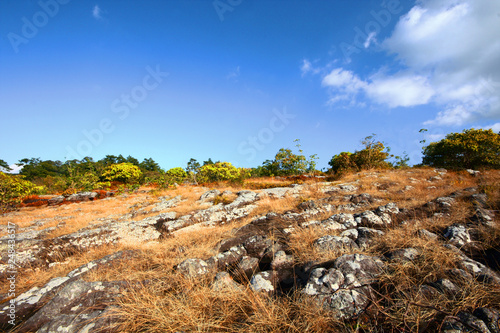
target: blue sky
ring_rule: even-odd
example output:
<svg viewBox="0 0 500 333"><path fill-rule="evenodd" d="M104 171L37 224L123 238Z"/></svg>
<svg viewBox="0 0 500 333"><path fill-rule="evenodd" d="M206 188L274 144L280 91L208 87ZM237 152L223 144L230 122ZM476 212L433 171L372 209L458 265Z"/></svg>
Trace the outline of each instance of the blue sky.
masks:
<svg viewBox="0 0 500 333"><path fill-rule="evenodd" d="M0 114L2 122L0 158L12 164L25 157L37 157L62 161L90 156L97 160L108 154L132 155L140 160L152 157L165 169L185 165L190 158L222 160L244 167L256 166L273 157L281 147L295 148L293 140L300 139L305 155L318 154L318 167L326 167L333 154L361 149L360 140L373 133L397 154L408 153L412 163L420 163L421 140L436 141L448 133L474 127L500 129L500 2L489 0L394 0L324 1L268 0L146 1L7 0L0 2ZM422 127L429 129L425 136L418 132Z"/></svg>

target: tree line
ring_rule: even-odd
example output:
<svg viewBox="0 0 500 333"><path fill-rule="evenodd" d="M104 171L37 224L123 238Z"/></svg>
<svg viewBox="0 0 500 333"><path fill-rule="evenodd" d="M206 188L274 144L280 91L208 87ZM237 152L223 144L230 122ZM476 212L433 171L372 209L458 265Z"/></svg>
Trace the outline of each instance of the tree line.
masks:
<svg viewBox="0 0 500 333"><path fill-rule="evenodd" d="M65 162L30 158L22 159L16 164L22 168L17 176L0 172L0 206L14 202L27 195L38 193L71 193L75 191L117 188L137 189L141 184L167 188L176 183L189 182L197 184L224 181L239 183L250 177L286 176L310 174L325 174L330 177L338 178L348 172L377 168L407 168L409 160L408 155L398 156L390 155L390 148L373 134L361 140L363 149L353 152L342 152L333 156L329 162L330 169L322 171L316 169L317 155L304 156L299 140L295 140L296 149L282 148L277 152L273 160L266 160L259 166L252 168L238 168L227 162L220 161L214 162L211 158L201 163L192 157L185 167L177 167L167 170L162 169L151 157L140 161L132 156L108 155L96 162L90 157L86 157L81 160L70 160ZM500 133L495 133L491 130L469 129L459 133L451 133L438 142L433 142L423 147L423 165L453 169L466 168L500 168ZM0 169L9 170L9 164L0 158Z"/></svg>

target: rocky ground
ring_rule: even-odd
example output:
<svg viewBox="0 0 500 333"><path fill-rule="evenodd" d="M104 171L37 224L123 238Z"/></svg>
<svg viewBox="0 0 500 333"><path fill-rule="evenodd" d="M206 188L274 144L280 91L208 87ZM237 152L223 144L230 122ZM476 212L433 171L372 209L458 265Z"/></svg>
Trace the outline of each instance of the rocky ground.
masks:
<svg viewBox="0 0 500 333"><path fill-rule="evenodd" d="M128 194L98 200L60 205L62 198L51 206L21 209L1 216L0 271L0 328L5 331L24 332L182 332L199 331L374 332L500 332L500 227L498 221L500 173L494 171L474 172L453 172L440 169L411 169L396 171L375 171L351 175L339 181L329 182L319 179L283 186L277 181L274 188L247 190L260 184L243 188L182 186L178 189L164 192L144 190L142 194ZM15 273L8 256L15 247ZM15 230L15 245L9 244L11 230Z"/></svg>

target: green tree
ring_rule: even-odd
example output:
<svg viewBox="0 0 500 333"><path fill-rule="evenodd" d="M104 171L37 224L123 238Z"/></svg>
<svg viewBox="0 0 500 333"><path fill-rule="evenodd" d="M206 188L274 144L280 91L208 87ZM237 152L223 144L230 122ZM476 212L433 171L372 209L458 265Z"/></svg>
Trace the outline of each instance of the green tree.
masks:
<svg viewBox="0 0 500 333"><path fill-rule="evenodd" d="M496 133L491 130L475 129L471 129L465 130L461 133L450 133L443 139L438 142L431 143L423 149L423 164L436 167L451 168L449 169L468 168L472 169L483 168L500 168L500 133Z"/></svg>
<svg viewBox="0 0 500 333"><path fill-rule="evenodd" d="M124 183L137 183L141 177L142 173L139 167L134 165L130 163L122 163L118 164L112 165L106 168L103 174L104 179L108 181L118 181Z"/></svg>
<svg viewBox="0 0 500 333"><path fill-rule="evenodd" d="M231 163L227 162L218 162L213 164L207 164L201 167L198 176L199 181L203 183L223 181L240 182L249 177L250 173L248 169L238 168L234 167Z"/></svg>
<svg viewBox="0 0 500 333"><path fill-rule="evenodd" d="M32 194L36 194L43 193L46 189L42 186L37 186L29 181L25 180L23 176L15 175L8 175L0 171L0 211L3 212L7 210L16 204L20 203L24 197Z"/></svg>
<svg viewBox="0 0 500 333"><path fill-rule="evenodd" d="M169 181L173 184L174 183L182 183L188 176L186 172L183 168L179 167L174 167L176 168L169 169L165 174L165 175Z"/></svg>
<svg viewBox="0 0 500 333"><path fill-rule="evenodd" d="M344 152L333 156L329 163L331 167L329 171L338 175L351 170L356 171L375 168L386 168L391 167L390 163L385 160L389 157L389 148L387 147L381 142L375 139L376 135L373 134L364 138L361 142L364 146L364 149L354 152L356 153Z"/></svg>
<svg viewBox="0 0 500 333"><path fill-rule="evenodd" d="M162 171L162 170L158 163L156 162L151 158L145 158L139 165L140 168L147 171L159 172Z"/></svg>
<svg viewBox="0 0 500 333"><path fill-rule="evenodd" d="M6 170L6 171L10 171L12 170L7 162L1 159L0 160L0 168L2 168Z"/></svg>
<svg viewBox="0 0 500 333"><path fill-rule="evenodd" d="M197 184L197 175L201 166L200 165L200 164L196 159L192 158L188 161L186 169L186 171L189 176L194 183Z"/></svg>

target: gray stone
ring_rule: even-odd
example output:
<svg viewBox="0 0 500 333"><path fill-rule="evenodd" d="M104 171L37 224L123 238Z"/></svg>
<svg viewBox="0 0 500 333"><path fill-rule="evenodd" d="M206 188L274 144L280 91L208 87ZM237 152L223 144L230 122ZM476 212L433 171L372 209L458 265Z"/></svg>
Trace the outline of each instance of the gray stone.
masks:
<svg viewBox="0 0 500 333"><path fill-rule="evenodd" d="M214 189L203 193L199 199L200 202L212 201L222 192L218 191L220 190Z"/></svg>
<svg viewBox="0 0 500 333"><path fill-rule="evenodd" d="M258 195L259 200L260 199L267 196L271 198L278 199L285 197L291 190L292 192L292 188L280 187L275 188L263 189Z"/></svg>
<svg viewBox="0 0 500 333"><path fill-rule="evenodd" d="M361 225L365 227L372 227L376 226L379 227L387 225L387 224L381 217L377 215L372 211L366 211L362 213L355 215L355 218L357 222Z"/></svg>
<svg viewBox="0 0 500 333"><path fill-rule="evenodd" d="M469 233L467 229L464 225L452 225L445 229L444 233L444 237L448 239L449 243L458 247L462 247L467 244L471 243L471 238Z"/></svg>
<svg viewBox="0 0 500 333"><path fill-rule="evenodd" d="M215 290L220 292L223 291L239 291L243 290L243 286L233 280L229 273L225 272L218 272L215 277L212 287Z"/></svg>
<svg viewBox="0 0 500 333"><path fill-rule="evenodd" d="M316 240L313 245L317 250L321 252L334 251L339 251L346 250L350 251L355 250L359 248L358 246L351 238L327 235Z"/></svg>
<svg viewBox="0 0 500 333"><path fill-rule="evenodd" d="M491 333L500 333L500 311L496 309L490 308L478 308L473 311L473 315L484 322Z"/></svg>
<svg viewBox="0 0 500 333"><path fill-rule="evenodd" d="M392 214L398 214L400 211L396 203L391 202L383 206L379 206L377 209L377 214L387 213Z"/></svg>
<svg viewBox="0 0 500 333"><path fill-rule="evenodd" d="M204 260L198 259L186 259L177 266L177 269L185 276L191 278L195 278L205 274L209 272L209 265Z"/></svg>
<svg viewBox="0 0 500 333"><path fill-rule="evenodd" d="M383 265L382 261L377 257L371 257L359 254L352 255L343 255L336 260L333 268L328 269L324 268L317 268L312 270L308 281L303 291L306 294L315 297L324 307L329 309L339 319L348 319L361 313L368 306L371 295L371 291L369 284L375 281L376 276L381 273Z"/></svg>
<svg viewBox="0 0 500 333"><path fill-rule="evenodd" d="M429 231L425 229L421 229L417 231L417 235L423 238L425 238L430 240L434 240L438 239L438 235Z"/></svg>
<svg viewBox="0 0 500 333"><path fill-rule="evenodd" d="M406 248L404 249L399 249L392 251L387 254L388 259L392 261L404 262L413 261L419 258L421 254L422 251L420 249L412 248Z"/></svg>
<svg viewBox="0 0 500 333"><path fill-rule="evenodd" d="M342 237L347 237L353 240L355 240L357 239L359 234L357 229L348 229L344 231L339 235Z"/></svg>
<svg viewBox="0 0 500 333"><path fill-rule="evenodd" d="M253 257L245 256L244 255L238 265L238 267L242 273L243 274L248 278L249 278L257 272L259 271L259 259Z"/></svg>
<svg viewBox="0 0 500 333"><path fill-rule="evenodd" d="M273 293L275 290L275 281L274 272L270 271L263 271L265 272L261 272L254 274L250 281L250 285L251 289L257 292Z"/></svg>

